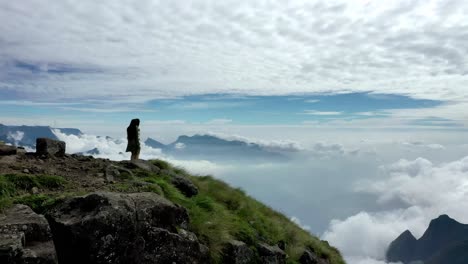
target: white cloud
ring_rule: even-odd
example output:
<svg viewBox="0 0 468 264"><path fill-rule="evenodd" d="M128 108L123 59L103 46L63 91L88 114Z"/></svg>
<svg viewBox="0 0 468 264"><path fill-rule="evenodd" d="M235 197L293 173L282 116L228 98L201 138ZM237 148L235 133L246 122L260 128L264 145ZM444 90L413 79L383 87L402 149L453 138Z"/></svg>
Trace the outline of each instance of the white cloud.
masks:
<svg viewBox="0 0 468 264"><path fill-rule="evenodd" d="M165 158L173 164L184 168L188 170L192 173L196 175L214 175L218 177L222 176L226 171L235 170L235 166L227 165L223 164L223 165L219 164L206 160L180 160L169 157Z"/></svg>
<svg viewBox="0 0 468 264"><path fill-rule="evenodd" d="M114 160L122 160L130 158L130 153L125 152L127 144L127 140L123 138L115 140L111 138L95 136L94 135L84 134L78 136L74 135L68 135L61 133L59 129L54 129L53 132L60 140L65 141L67 153L72 153L85 152L95 148L99 149L99 154L93 156L100 158L108 158ZM160 150L149 147L143 144L142 147L140 157L144 159L152 159L162 157L162 154Z"/></svg>
<svg viewBox="0 0 468 264"><path fill-rule="evenodd" d="M468 75L466 35L468 3L462 0L388 1L335 0L331 1L251 1L247 0L231 1L197 0L189 3L174 1L81 1L77 2L55 1L46 5L32 0L20 1L3 1L0 5L0 87L0 91L21 100L36 100L43 97L55 101L65 98L74 99L99 99L103 101L141 101L185 95L216 93L268 94L364 92L371 91L387 94L401 94L421 98L466 102L468 93L466 87ZM461 112L453 112L459 117Z"/></svg>
<svg viewBox="0 0 468 264"><path fill-rule="evenodd" d="M401 143L404 146L410 148L426 148L432 150L441 150L446 148L443 145L434 143L430 144L425 143L420 141L418 141L406 142L406 141Z"/></svg>
<svg viewBox="0 0 468 264"><path fill-rule="evenodd" d="M21 141L22 140L24 136L24 132L22 131L17 131L13 133L9 132L8 131L7 138L7 139L15 142L15 145L17 145L19 141Z"/></svg>
<svg viewBox="0 0 468 264"><path fill-rule="evenodd" d="M329 157L344 155L345 154L345 150L343 146L343 145L335 143L319 142L315 144L314 143L312 150L312 152L316 155L314 156Z"/></svg>
<svg viewBox="0 0 468 264"><path fill-rule="evenodd" d="M186 147L184 143L179 143L181 142L177 143L176 142L175 147L177 149L184 149Z"/></svg>
<svg viewBox="0 0 468 264"><path fill-rule="evenodd" d="M52 131L59 139L66 142L66 147L67 153L73 153L84 152L96 148L99 150L99 154L92 155L97 158L108 158L112 160L126 160L130 159L130 153L126 153L127 139L114 139L105 137L101 137L87 134L83 134L79 136L62 134L58 128ZM152 148L142 143L141 148L140 158L145 159L152 159L161 158L170 162L177 166L180 166L187 169L192 173L202 175L212 174L213 175L219 175L224 173L225 171L234 169L229 165L222 165L206 160L180 160L170 156L163 155L160 149Z"/></svg>
<svg viewBox="0 0 468 264"><path fill-rule="evenodd" d="M303 113L309 115L326 116L330 116L341 115L342 113L343 112L329 111L321 111L311 110L307 110Z"/></svg>
<svg viewBox="0 0 468 264"><path fill-rule="evenodd" d="M376 195L380 204L384 205L395 201L406 204L403 208L373 212L362 212L342 220L333 220L323 237L339 248L348 259L350 263L362 263L357 259L369 258L377 260L384 260L385 251L390 242L405 230L408 229L417 237L421 236L431 220L441 214L447 214L461 222L468 222L468 214L465 209L468 205L468 156L452 162L436 165L426 159L420 158L411 161L401 160L393 164L381 167L381 178L359 182L356 186L356 190Z"/></svg>
<svg viewBox="0 0 468 264"><path fill-rule="evenodd" d="M232 120L230 119L213 119L205 123L208 125L223 125L227 124L232 123Z"/></svg>
<svg viewBox="0 0 468 264"><path fill-rule="evenodd" d="M234 141L232 140L242 141L251 144L257 144L265 149L273 151L297 152L305 149L300 143L296 141L283 139L281 140L267 140L242 136L233 134L219 133L208 132L206 134L221 138L227 140Z"/></svg>

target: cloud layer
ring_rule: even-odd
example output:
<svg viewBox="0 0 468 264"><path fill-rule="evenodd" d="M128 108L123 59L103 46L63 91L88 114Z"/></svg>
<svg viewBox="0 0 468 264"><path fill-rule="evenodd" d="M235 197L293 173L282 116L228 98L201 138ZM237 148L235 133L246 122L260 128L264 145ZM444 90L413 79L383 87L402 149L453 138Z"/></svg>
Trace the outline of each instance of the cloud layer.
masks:
<svg viewBox="0 0 468 264"><path fill-rule="evenodd" d="M4 100L9 99L52 101L68 99L97 100L119 102L139 102L157 98L193 94L220 93L273 94L373 91L381 93L399 93L421 98L467 101L468 93L465 86L468 77L467 19L468 3L462 0L394 1L339 0L329 1L226 1L200 0L187 2L147 0L143 1L52 1L45 5L38 0L3 1L0 6L0 94Z"/></svg>
<svg viewBox="0 0 468 264"><path fill-rule="evenodd" d="M393 164L381 167L381 178L361 182L356 185L356 191L377 195L377 202L382 205L393 203L400 204L399 208L374 212L361 212L342 220L333 220L330 224L329 229L324 233L323 238L340 248L344 255L353 260L351 263L365 263L365 258L371 258L380 261L384 260L386 250L391 241L408 228L417 238L422 235L431 220L442 214L447 214L461 222L468 223L468 214L465 209L468 205L468 156L459 160L440 164L434 164L425 158L418 158L414 160L401 160Z"/></svg>

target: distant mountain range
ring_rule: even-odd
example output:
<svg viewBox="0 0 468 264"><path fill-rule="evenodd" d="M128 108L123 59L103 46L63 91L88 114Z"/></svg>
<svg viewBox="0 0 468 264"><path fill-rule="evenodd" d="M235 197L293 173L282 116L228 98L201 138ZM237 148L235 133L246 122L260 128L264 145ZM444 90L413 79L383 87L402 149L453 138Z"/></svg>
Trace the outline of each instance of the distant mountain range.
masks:
<svg viewBox="0 0 468 264"><path fill-rule="evenodd" d="M28 147L34 148L36 143L36 138L43 137L54 139L58 139L53 132L51 127L47 126L8 126L0 124L0 140L13 145ZM70 135L81 135L82 133L79 129L71 128L57 128L63 133Z"/></svg>
<svg viewBox="0 0 468 264"><path fill-rule="evenodd" d="M387 261L394 262L401 262L405 264L417 264L421 263L428 264L464 264L468 263L468 225L460 223L446 215L442 215L431 221L428 228L420 239L416 239L409 230L404 232L390 244L386 255Z"/></svg>
<svg viewBox="0 0 468 264"><path fill-rule="evenodd" d="M224 160L229 159L230 161L237 160L257 159L274 160L283 160L287 158L287 155L278 151L273 151L258 144L237 140L227 140L211 135L201 135L187 136L183 135L178 137L177 140L167 145L149 137L144 143L151 147L161 149L163 153L182 158L191 158L215 160L223 159Z"/></svg>
<svg viewBox="0 0 468 264"><path fill-rule="evenodd" d="M148 138L144 143L150 147L160 149L165 154L184 159L203 159L221 161L219 160L230 161L258 160L279 161L286 160L291 154L291 150L282 151L278 148L274 149L254 143L251 143L239 140L229 140L211 135L198 135L190 136L182 135L177 138L177 140L169 144L164 144L152 138ZM36 138L43 137L54 139L59 139L53 132L53 128L46 126L8 126L0 124L0 140L13 145L35 148ZM79 129L71 128L58 128L62 133L76 135L83 135ZM80 153L86 155L97 155L101 153L97 147ZM106 137L107 140L113 140L112 138Z"/></svg>

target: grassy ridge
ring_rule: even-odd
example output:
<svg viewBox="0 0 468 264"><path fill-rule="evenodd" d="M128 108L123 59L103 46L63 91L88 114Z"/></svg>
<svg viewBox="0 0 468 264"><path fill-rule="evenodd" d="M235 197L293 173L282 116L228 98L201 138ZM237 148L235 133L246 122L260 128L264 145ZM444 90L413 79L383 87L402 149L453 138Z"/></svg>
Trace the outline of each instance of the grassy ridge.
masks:
<svg viewBox="0 0 468 264"><path fill-rule="evenodd" d="M34 211L42 212L48 208L56 204L60 198L63 198L65 193L60 192L60 190L64 189L68 183L64 178L59 176L41 175L4 174L6 175L0 175L0 210L14 203L29 205ZM42 190L46 190L50 192L49 194L30 194L31 189L35 187Z"/></svg>
<svg viewBox="0 0 468 264"><path fill-rule="evenodd" d="M275 211L247 195L240 189L231 187L227 184L210 176L194 176L181 169L161 160L152 160L153 163L167 173L157 175L141 170L133 170L134 176L124 175L113 184L106 185L104 191L131 192L154 192L161 195L170 200L187 208L190 216L190 231L194 232L202 242L210 248L211 259L215 263L221 263L223 245L228 241L234 239L242 241L248 245L256 252L255 246L260 242L274 245L281 241L286 243L286 252L289 256L288 263L296 263L306 247L311 247L320 256L326 257L333 264L340 264L345 263L337 250L326 243L311 235L292 222L284 215ZM81 195L85 193L79 183L66 181L63 177L43 175L9 175L0 175L0 209L13 203L20 203L28 205L41 214L68 196ZM170 176L174 173L188 177L199 189L199 194L190 198L186 197L170 183ZM41 193L30 194L32 187L37 187Z"/></svg>
<svg viewBox="0 0 468 264"><path fill-rule="evenodd" d="M198 235L199 239L209 246L212 258L216 262L220 261L223 244L231 239L241 240L255 250L255 246L259 241L274 245L281 241L286 242L286 252L289 257L288 263L296 263L306 247L312 247L318 255L328 258L331 263L344 263L339 251L299 227L282 214L275 211L247 195L240 188L233 188L227 184L210 176L193 176L182 169L173 167L169 164L159 159L152 162L159 167L187 176L199 189L199 195L188 199L166 181L168 176L158 176L150 175L144 180L158 184L162 189L163 195L170 200L182 205L188 209L191 221L191 230Z"/></svg>

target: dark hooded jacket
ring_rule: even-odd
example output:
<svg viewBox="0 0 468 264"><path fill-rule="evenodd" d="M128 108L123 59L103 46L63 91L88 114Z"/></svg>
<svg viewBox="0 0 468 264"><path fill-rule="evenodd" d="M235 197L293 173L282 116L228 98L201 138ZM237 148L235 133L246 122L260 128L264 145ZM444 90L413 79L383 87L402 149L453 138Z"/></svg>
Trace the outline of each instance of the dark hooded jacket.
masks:
<svg viewBox="0 0 468 264"><path fill-rule="evenodd" d="M140 135L139 126L140 120L138 119L133 119L127 129L127 136L128 144L126 150L126 152L132 152L139 151L140 149Z"/></svg>

